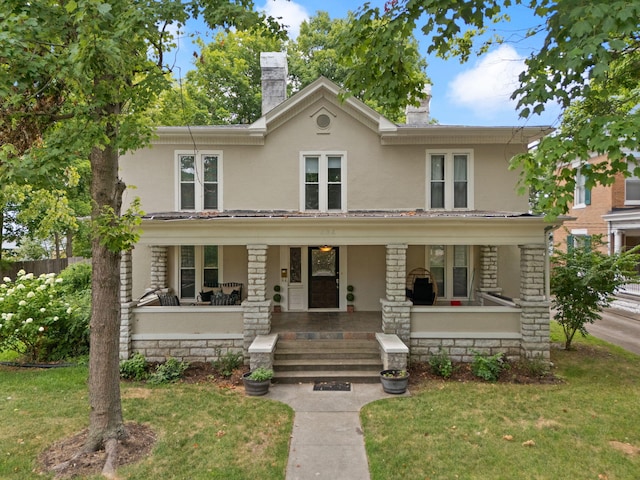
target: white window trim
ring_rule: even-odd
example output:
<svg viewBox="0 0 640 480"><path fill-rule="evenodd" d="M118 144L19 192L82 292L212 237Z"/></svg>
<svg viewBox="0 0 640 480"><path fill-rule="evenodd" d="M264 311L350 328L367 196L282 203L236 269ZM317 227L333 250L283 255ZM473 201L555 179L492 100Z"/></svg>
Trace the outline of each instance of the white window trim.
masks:
<svg viewBox="0 0 640 480"><path fill-rule="evenodd" d="M200 292L203 290L204 278L204 245L196 245L190 244L188 245L179 245L175 247L175 257L174 261L175 269L175 276L173 284L176 286L175 293L182 302L183 298L186 301L195 301ZM195 279L195 297L182 297L180 289L181 261L181 246L195 246L195 268L196 272ZM223 283L223 246L218 245L218 283Z"/></svg>
<svg viewBox="0 0 640 480"><path fill-rule="evenodd" d="M302 151L300 154L299 162L300 182L299 199L300 211L339 212L347 212L347 151ZM327 196L328 176L327 159L331 156L341 156L341 210L329 210L327 207ZM305 174L306 172L305 157L319 157L319 210L309 210L305 209L306 201L305 185L306 181Z"/></svg>
<svg viewBox="0 0 640 480"><path fill-rule="evenodd" d="M426 149L426 171L425 194L426 210L456 210L465 211L474 209L474 149L450 150ZM431 155L444 155L445 159L445 208L431 208ZM467 155L467 206L463 208L454 208L454 155Z"/></svg>
<svg viewBox="0 0 640 480"><path fill-rule="evenodd" d="M586 184L580 187L578 183L578 176L580 175L584 178L581 172L581 167L576 170L575 186L574 189L574 202L573 209L583 209L587 207L586 200ZM575 203L576 198L578 198L578 193L580 188L584 189L582 197L583 201L579 203Z"/></svg>
<svg viewBox="0 0 640 480"><path fill-rule="evenodd" d="M204 199L204 189L203 174L204 170L203 163L203 157L213 155L217 156L218 196L218 207L216 211L223 211L223 160L222 151L206 150L202 151L196 150L177 150L175 153L174 163L175 181L175 211L203 211ZM195 209L191 210L186 210L181 208L181 193L180 182L181 167L180 158L185 155L193 155L195 158L196 180L195 195Z"/></svg>
<svg viewBox="0 0 640 480"><path fill-rule="evenodd" d="M474 245L459 245L467 248L467 282L467 296L454 296L453 291L454 247L455 245L444 245L445 249L445 292L438 291L438 300L469 300L472 296L473 284L471 283L474 258ZM430 251L431 245L427 245L425 248L425 268L430 271Z"/></svg>

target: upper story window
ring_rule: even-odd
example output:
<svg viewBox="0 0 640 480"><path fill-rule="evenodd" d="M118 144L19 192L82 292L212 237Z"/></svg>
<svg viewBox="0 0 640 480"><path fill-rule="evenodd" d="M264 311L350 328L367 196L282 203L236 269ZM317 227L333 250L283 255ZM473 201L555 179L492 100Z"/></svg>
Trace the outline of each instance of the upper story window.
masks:
<svg viewBox="0 0 640 480"><path fill-rule="evenodd" d="M301 170L302 174L301 185L301 203L304 211L312 210L319 211L346 211L346 168L345 155L341 153L325 153L321 154L311 153L303 153L301 157Z"/></svg>
<svg viewBox="0 0 640 480"><path fill-rule="evenodd" d="M210 245L200 246L186 245L180 247L179 272L179 294L180 298L195 299L203 287L209 287L218 285L220 268L219 261L219 247Z"/></svg>
<svg viewBox="0 0 640 480"><path fill-rule="evenodd" d="M428 191L427 195L428 209L443 209L448 210L473 208L473 161L471 152L443 152L429 151L427 155L427 167Z"/></svg>
<svg viewBox="0 0 640 480"><path fill-rule="evenodd" d="M575 183L574 198L574 208L581 208L591 204L591 190L586 187L586 177L581 169L578 169L576 173Z"/></svg>
<svg viewBox="0 0 640 480"><path fill-rule="evenodd" d="M177 152L178 189L177 210L221 210L221 188L220 184L222 165L220 152L195 152L185 153Z"/></svg>
<svg viewBox="0 0 640 480"><path fill-rule="evenodd" d="M633 163L628 164L628 169L631 175L630 177L625 178L625 205L640 205L640 178L632 174L637 165Z"/></svg>

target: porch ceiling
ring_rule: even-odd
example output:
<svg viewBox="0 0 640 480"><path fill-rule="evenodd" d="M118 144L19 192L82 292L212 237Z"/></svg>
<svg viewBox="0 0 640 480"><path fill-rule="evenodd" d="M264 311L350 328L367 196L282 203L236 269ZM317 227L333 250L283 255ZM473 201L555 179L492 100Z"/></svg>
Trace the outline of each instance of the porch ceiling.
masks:
<svg viewBox="0 0 640 480"><path fill-rule="evenodd" d="M354 213L330 215L323 214L313 215L279 214L246 216L232 215L184 218L184 213L174 217L168 214L149 215L143 220L140 244L157 245L183 245L204 244L231 245L262 244L271 245L307 245L330 244L336 245L439 244L513 245L532 244L541 244L545 242L545 228L552 226L541 217L523 214L492 212L462 212L454 214L424 214L413 212L380 212L379 215L360 216Z"/></svg>

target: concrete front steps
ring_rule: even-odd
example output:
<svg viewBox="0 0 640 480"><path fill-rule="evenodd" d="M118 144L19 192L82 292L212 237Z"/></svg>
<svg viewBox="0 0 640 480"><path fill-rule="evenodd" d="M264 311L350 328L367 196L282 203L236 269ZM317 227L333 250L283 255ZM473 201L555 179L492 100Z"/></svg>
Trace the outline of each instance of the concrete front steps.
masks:
<svg viewBox="0 0 640 480"><path fill-rule="evenodd" d="M379 373L383 368L378 345L374 334L360 334L353 338L338 332L331 339L332 334L324 332L323 336L311 334L307 335L297 333L297 338L291 338L284 334L277 342L274 360L274 381L278 383L350 382L355 383L376 383L380 381Z"/></svg>

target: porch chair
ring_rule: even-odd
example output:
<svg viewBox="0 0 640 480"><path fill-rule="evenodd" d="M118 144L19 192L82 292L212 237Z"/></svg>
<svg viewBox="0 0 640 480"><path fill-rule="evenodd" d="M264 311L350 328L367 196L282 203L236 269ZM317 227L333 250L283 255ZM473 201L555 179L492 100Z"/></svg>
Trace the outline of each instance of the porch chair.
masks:
<svg viewBox="0 0 640 480"><path fill-rule="evenodd" d="M414 305L434 305L437 300L438 291L437 284L433 276L429 270L420 267L411 270L406 279L406 297L411 300Z"/></svg>

